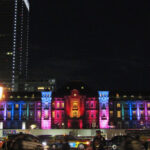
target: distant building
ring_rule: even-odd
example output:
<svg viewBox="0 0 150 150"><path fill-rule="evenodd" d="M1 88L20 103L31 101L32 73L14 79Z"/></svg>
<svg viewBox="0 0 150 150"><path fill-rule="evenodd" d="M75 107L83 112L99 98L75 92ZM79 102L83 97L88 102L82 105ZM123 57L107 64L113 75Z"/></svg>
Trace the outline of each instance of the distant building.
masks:
<svg viewBox="0 0 150 150"><path fill-rule="evenodd" d="M104 129L143 129L147 128L150 129L150 92L146 93L138 92L116 92L102 91L92 92L86 85L81 82L69 84L59 90L55 91L27 92L22 93L20 92L4 92L1 100L0 107L0 129L28 129L32 128L47 129L53 129L57 128L60 129L64 128L65 129L69 128L76 129L99 129L97 128Z"/></svg>
<svg viewBox="0 0 150 150"><path fill-rule="evenodd" d="M0 79L1 81L8 80L8 82L11 82L13 91L21 90L23 88L21 84L22 83L27 80L28 68L28 49L29 45L28 41L29 31L29 4L28 0L1 0L0 3L0 20L1 24L0 31L0 53L1 51L0 58L0 69L1 67L0 75Z"/></svg>
<svg viewBox="0 0 150 150"><path fill-rule="evenodd" d="M22 92L35 92L49 90L54 91L56 88L56 80L54 79L48 79L50 80L45 81L47 80L42 81L44 80L38 81L32 81L34 80L30 81L28 80L27 82L23 82L22 85L23 85ZM3 86L5 91L12 91L11 82L1 82L2 86Z"/></svg>

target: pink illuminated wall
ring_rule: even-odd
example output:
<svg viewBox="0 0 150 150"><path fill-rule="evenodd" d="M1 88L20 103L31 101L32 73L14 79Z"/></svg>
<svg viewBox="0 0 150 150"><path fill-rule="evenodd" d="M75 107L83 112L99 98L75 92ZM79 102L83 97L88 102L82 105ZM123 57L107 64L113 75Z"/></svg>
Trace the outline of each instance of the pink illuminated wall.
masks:
<svg viewBox="0 0 150 150"><path fill-rule="evenodd" d="M46 92L42 92L42 111L41 124L41 128L44 129L51 129L51 98L52 92L50 91Z"/></svg>
<svg viewBox="0 0 150 150"><path fill-rule="evenodd" d="M99 94L99 127L103 129L109 128L109 92L107 91L100 91L98 92Z"/></svg>

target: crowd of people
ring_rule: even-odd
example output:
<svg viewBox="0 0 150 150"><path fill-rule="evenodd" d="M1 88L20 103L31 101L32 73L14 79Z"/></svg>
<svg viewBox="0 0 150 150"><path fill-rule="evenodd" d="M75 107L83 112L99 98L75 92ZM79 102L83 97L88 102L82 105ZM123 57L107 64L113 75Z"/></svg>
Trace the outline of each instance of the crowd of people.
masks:
<svg viewBox="0 0 150 150"><path fill-rule="evenodd" d="M134 138L129 136L129 137L125 139L121 144L120 142L120 150L148 150L148 143L144 141L141 141L139 137L138 136ZM96 133L96 135L93 140L90 146L86 147L82 146L82 144L79 148L78 146L78 150L108 150L108 146L106 141L104 137L102 136L102 132L99 130L97 130ZM10 140L9 140L3 144L2 150L24 150L26 149L22 147L22 141L24 140L24 136L22 133ZM61 150L71 150L71 148L69 144L69 142L67 138L66 137L62 143ZM57 150L56 145L52 145L50 148L50 150ZM33 142L37 142L35 138ZM37 149L39 150L39 146L38 145Z"/></svg>

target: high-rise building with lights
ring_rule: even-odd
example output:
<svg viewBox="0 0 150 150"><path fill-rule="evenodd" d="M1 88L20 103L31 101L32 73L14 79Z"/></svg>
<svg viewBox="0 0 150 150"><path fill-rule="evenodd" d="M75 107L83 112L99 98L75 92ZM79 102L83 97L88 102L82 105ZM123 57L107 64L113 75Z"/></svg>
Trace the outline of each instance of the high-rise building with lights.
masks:
<svg viewBox="0 0 150 150"><path fill-rule="evenodd" d="M0 68L1 66L0 80L6 80L11 81L12 85L12 90L16 92L19 88L21 90L23 87L24 83L27 79L28 67L28 45L29 25L29 1L27 0L1 0L0 3L0 17L1 21L0 36L0 53L1 51L0 58Z"/></svg>

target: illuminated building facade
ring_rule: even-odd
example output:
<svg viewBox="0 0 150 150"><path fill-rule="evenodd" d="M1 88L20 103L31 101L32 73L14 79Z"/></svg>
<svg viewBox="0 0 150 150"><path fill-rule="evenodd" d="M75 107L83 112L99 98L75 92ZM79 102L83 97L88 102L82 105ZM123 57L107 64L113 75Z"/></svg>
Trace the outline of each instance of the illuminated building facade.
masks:
<svg viewBox="0 0 150 150"><path fill-rule="evenodd" d="M0 108L0 129L28 129L32 128L47 129L58 129L56 128L65 129L91 129L93 128L110 129L114 128L119 129L139 129L150 128L150 93L141 93L131 92L133 93L125 92L119 92L99 91L95 93L95 97L89 90L87 90L85 85L80 84L79 87L71 87L67 86L65 90L61 90L56 92L49 91L35 92L28 92L22 93L18 92L7 92L2 94L3 91L1 89Z"/></svg>
<svg viewBox="0 0 150 150"><path fill-rule="evenodd" d="M29 42L28 44L29 26L29 4L28 0L3 0L1 1L0 2L0 11L1 9L0 16L1 21L0 38L0 49L1 53L0 58L0 65L1 69L0 80L11 82L12 82L12 90L16 92L19 88L21 90L22 86L21 84L27 79L28 65L28 48Z"/></svg>

